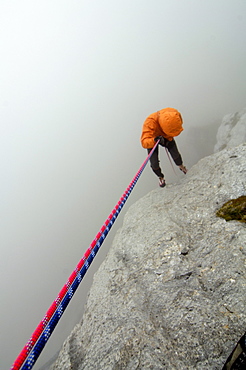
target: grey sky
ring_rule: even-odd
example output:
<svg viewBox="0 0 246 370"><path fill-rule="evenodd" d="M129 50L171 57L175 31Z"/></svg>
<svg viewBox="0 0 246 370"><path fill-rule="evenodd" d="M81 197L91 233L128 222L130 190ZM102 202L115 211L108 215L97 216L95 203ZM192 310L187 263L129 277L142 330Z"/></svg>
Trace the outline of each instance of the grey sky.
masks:
<svg viewBox="0 0 246 370"><path fill-rule="evenodd" d="M176 108L183 114L184 131L176 141L188 168L205 155L212 153L217 128L223 116L246 107L246 48L246 4L244 0L180 0L66 1L0 0L0 112L1 224L1 323L1 347L0 360L1 368L9 368L41 319L140 166L146 156L146 151L141 148L139 139L143 121L149 114L168 106ZM92 271L82 284L37 364L37 368L53 355L81 315L86 289L91 280ZM157 180L148 165L125 207L157 186ZM177 181L181 174L175 176L164 154L161 159L167 182ZM91 269L95 270L106 252L100 251ZM107 249L111 241L111 235L101 248ZM118 220L112 231L116 231L120 224Z"/></svg>

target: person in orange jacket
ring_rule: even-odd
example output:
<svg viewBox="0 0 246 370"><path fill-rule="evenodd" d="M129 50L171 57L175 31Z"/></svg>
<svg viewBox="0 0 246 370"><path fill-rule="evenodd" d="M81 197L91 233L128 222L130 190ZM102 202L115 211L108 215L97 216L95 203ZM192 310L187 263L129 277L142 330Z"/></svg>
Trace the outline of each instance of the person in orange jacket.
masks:
<svg viewBox="0 0 246 370"><path fill-rule="evenodd" d="M164 176L160 167L159 154L158 148L160 144L168 150L172 157L176 165L179 166L180 170L185 174L187 173L187 169L183 164L182 158L178 150L174 137L178 136L183 130L182 124L183 122L181 114L177 110L173 108L166 108L151 114L146 118L142 128L141 143L144 149L145 147L149 154L155 145L155 144L159 139L159 144L155 149L150 159L150 164L153 171L159 178L159 183L160 187L164 187L166 185L165 181Z"/></svg>

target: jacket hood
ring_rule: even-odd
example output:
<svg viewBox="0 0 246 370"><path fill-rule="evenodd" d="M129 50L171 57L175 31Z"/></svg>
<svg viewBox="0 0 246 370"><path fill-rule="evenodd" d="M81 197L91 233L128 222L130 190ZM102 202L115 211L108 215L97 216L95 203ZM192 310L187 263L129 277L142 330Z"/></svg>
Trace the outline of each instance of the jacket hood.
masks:
<svg viewBox="0 0 246 370"><path fill-rule="evenodd" d="M166 108L157 112L158 116L158 122L162 130L167 136L174 137L179 135L183 130L182 123L183 123L181 114L175 109L173 108Z"/></svg>

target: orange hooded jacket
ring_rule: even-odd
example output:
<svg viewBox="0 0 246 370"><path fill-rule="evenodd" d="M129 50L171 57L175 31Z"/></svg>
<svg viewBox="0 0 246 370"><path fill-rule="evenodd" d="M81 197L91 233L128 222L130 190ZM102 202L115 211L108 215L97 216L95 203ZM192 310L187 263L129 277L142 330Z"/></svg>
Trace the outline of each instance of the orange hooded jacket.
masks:
<svg viewBox="0 0 246 370"><path fill-rule="evenodd" d="M141 139L141 143L144 148L149 149L154 147L155 143L154 139L158 136L162 136L169 140L169 141L173 140L173 137L178 136L183 130L182 123L183 123L181 114L177 110L173 108L165 108L148 116L143 125Z"/></svg>

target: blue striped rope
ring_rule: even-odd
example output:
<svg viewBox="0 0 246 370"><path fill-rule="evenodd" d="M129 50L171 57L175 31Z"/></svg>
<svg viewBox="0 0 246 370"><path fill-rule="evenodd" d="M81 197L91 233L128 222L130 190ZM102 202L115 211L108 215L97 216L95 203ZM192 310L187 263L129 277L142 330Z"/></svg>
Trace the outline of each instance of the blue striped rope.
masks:
<svg viewBox="0 0 246 370"><path fill-rule="evenodd" d="M101 235L81 269L77 271L76 277L62 300L58 306L52 317L47 324L39 338L28 355L26 359L20 367L15 366L14 369L30 370L34 365L47 342L68 305L93 260L104 241L106 237L114 223L127 200L137 182L139 178L146 166L148 161L159 142L159 140L147 157L132 181L128 187L126 191L121 198L120 204L116 205L111 214L112 216L107 226Z"/></svg>

